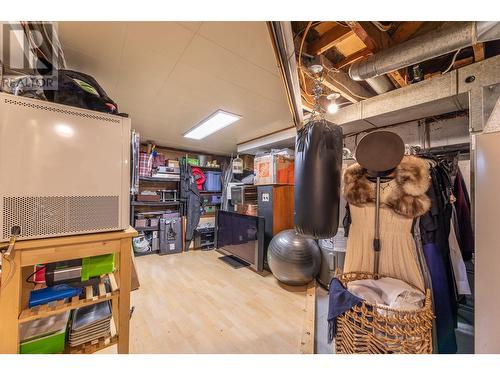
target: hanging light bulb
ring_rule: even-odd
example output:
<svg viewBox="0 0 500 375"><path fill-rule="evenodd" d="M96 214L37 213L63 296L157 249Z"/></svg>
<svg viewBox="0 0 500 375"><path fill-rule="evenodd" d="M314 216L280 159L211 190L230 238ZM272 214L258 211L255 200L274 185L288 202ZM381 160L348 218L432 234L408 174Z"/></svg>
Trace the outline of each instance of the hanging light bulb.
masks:
<svg viewBox="0 0 500 375"><path fill-rule="evenodd" d="M327 109L329 113L333 114L337 112L339 108L338 104L336 102L336 98L337 100L340 96L340 94L336 93L332 93L327 96L327 99L330 100L330 104L328 105Z"/></svg>
<svg viewBox="0 0 500 375"><path fill-rule="evenodd" d="M338 104L334 102L333 102L329 104L327 108L328 112L332 114L336 113L338 110Z"/></svg>

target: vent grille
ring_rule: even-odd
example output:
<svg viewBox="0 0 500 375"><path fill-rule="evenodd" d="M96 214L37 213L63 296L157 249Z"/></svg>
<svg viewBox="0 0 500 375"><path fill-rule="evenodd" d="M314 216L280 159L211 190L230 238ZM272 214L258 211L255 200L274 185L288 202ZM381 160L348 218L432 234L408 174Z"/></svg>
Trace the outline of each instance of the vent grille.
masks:
<svg viewBox="0 0 500 375"><path fill-rule="evenodd" d="M55 235L119 229L119 196L54 196L52 197L3 197L3 239L10 237L12 226L21 226L21 238L31 238L55 236Z"/></svg>
<svg viewBox="0 0 500 375"><path fill-rule="evenodd" d="M115 123L120 123L120 120L112 117L108 117L100 115L94 114L90 114L85 112L81 112L68 109L64 109L47 105L41 104L37 104L25 101L4 98L4 103L14 105L25 107L59 113L92 119L97 120Z"/></svg>

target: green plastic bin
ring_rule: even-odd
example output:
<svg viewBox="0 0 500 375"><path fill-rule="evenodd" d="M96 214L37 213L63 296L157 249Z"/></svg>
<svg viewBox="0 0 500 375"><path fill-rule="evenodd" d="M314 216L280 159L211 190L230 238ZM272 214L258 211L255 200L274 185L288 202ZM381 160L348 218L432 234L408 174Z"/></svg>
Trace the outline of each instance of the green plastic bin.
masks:
<svg viewBox="0 0 500 375"><path fill-rule="evenodd" d="M200 160L196 158L194 158L188 157L187 160L187 164L191 165L192 166L200 166ZM184 156L182 159L186 159Z"/></svg>
<svg viewBox="0 0 500 375"><path fill-rule="evenodd" d="M113 253L93 257L83 258L82 263L82 269L81 280L86 281L93 277L104 275L113 272L115 268L115 254Z"/></svg>
<svg viewBox="0 0 500 375"><path fill-rule="evenodd" d="M20 354L52 354L61 353L65 351L65 346L66 328L51 335L44 337L25 342L20 344Z"/></svg>

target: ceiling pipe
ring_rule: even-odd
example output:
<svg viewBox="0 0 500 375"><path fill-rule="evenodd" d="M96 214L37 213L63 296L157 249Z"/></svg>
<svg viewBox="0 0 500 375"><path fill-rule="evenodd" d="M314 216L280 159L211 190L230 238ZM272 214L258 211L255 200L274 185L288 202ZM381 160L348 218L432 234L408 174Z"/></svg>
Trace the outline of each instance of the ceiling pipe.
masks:
<svg viewBox="0 0 500 375"><path fill-rule="evenodd" d="M393 90L395 88L394 86L387 76L383 75L371 78L366 79L366 83L378 94L382 94L389 91Z"/></svg>
<svg viewBox="0 0 500 375"><path fill-rule="evenodd" d="M500 39L500 22L480 21L482 22L458 22L448 23L439 28L395 46L381 51L363 60L358 61L352 64L349 70L349 74L351 78L358 81L365 80L385 74L412 65L434 58L444 55L462 48L468 47L477 43Z"/></svg>

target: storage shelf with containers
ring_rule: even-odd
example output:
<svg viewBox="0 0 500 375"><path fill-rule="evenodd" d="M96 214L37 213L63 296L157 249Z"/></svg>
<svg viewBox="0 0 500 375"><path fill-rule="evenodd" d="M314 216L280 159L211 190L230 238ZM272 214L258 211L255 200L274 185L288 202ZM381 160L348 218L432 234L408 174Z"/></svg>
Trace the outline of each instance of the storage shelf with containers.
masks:
<svg viewBox="0 0 500 375"><path fill-rule="evenodd" d="M227 162L228 158L220 157L210 160L203 154L198 157L187 157L188 162L191 166L193 171L199 178L200 183L198 186L201 198L201 215L200 222L195 230L193 238L194 240L191 244L191 249L209 250L215 248L215 221L216 213L221 204L222 188L222 162Z"/></svg>
<svg viewBox="0 0 500 375"><path fill-rule="evenodd" d="M136 256L155 254L169 254L189 250L184 248L184 243L186 223L186 204L180 196L180 162L185 158L193 169L197 168L205 180L200 192L202 199L202 217L212 221L215 228L215 218L216 210L220 207L222 191L221 179L222 173L222 163L227 162L228 158L224 156L194 153L150 144L139 144L137 152L137 165L133 169L137 170L136 185L136 194L131 195L131 225L139 232L140 236L134 240L134 252Z"/></svg>
<svg viewBox="0 0 500 375"><path fill-rule="evenodd" d="M4 291L7 299L0 301L3 309L8 304L13 308L1 316L12 334L3 336L0 346L4 352L28 354L75 353L91 353L117 343L119 353L128 353L128 322L125 318L130 312L129 296L132 279L128 281L120 278L120 274L130 272L130 239L138 233L130 228L126 231L88 234L16 242L15 261L18 268L14 272L9 289Z"/></svg>

